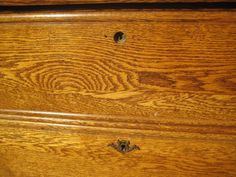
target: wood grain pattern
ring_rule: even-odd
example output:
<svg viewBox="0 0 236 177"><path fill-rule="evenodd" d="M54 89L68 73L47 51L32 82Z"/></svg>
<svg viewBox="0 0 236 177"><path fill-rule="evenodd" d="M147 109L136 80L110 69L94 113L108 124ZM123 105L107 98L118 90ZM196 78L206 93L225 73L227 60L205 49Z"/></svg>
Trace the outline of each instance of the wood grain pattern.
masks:
<svg viewBox="0 0 236 177"><path fill-rule="evenodd" d="M134 176L144 177L149 176L155 177L184 176L193 177L198 176L202 177L207 176L211 176L232 177L236 175L235 165L236 159L234 155L236 152L236 147L235 143L221 143L202 141L191 141L165 140L135 137L124 136L123 138L132 140L131 142L140 146L141 150L128 153L124 155L107 146L107 144L116 141L116 136L108 134L104 135L77 134L75 133L54 131L25 129L17 127L13 128L5 127L1 127L0 136L1 141L0 146L0 175L6 177L36 177L40 176L57 177L67 176L72 177L82 176L87 177L97 176L106 177L114 176L119 177L123 176L127 177Z"/></svg>
<svg viewBox="0 0 236 177"><path fill-rule="evenodd" d="M235 0L36 0L38 1L32 0L0 0L0 5L15 5L21 6L32 5L56 5L75 4L98 4L117 3L159 3L157 2L165 3L169 3L174 2L174 3L178 2L182 3L201 2L236 2Z"/></svg>
<svg viewBox="0 0 236 177"><path fill-rule="evenodd" d="M32 129L48 129L60 131L70 130L70 131L78 133L84 133L88 132L92 134L100 133L105 134L114 134L134 136L145 137L143 138L150 137L164 139L174 138L175 139L201 140L225 142L235 142L236 136L236 130L234 125L214 124L205 121L205 122L184 123L183 120L180 124L177 120L174 124L173 121L176 119L172 119L172 123L164 122L159 120L153 121L147 120L143 118L138 120L137 117L114 116L102 115L78 114L71 113L53 112L30 111L8 110L0 110L0 121L2 126L9 127L23 127Z"/></svg>
<svg viewBox="0 0 236 177"><path fill-rule="evenodd" d="M0 35L0 79L1 83L0 88L0 109L14 109L77 113L83 114L131 116L142 119L159 120L166 122L186 121L191 123L205 121L217 124L235 125L236 110L235 93L235 71L236 57L235 42L236 37L235 28L235 11L206 12L196 11L185 11L179 12L165 11L157 12L148 10L145 22L145 12L126 11L122 12L116 11L112 12L108 11L101 13L102 18L95 12L88 12L87 23L85 17L87 12L80 12L56 14L52 16L36 14L23 14L18 18L14 18L16 14L6 19L7 14L0 15L1 24ZM118 31L124 31L127 36L127 41L122 45L114 43L113 36ZM140 16L141 20L125 22L125 17L133 16L137 15L136 19ZM58 21L59 17L64 18L63 24ZM42 18L49 19L46 24ZM27 19L35 23L26 23ZM54 21L53 16L60 16ZM199 21L194 18L199 16ZM65 19L69 19L66 24Z"/></svg>
<svg viewBox="0 0 236 177"><path fill-rule="evenodd" d="M67 22L67 23L71 22L75 23L75 22L84 24L84 22L91 22L95 23L105 22L113 24L118 24L122 22L125 24L131 22L135 24L142 22L143 23L151 22L162 23L168 23L173 24L178 23L182 24L197 23L222 24L235 23L236 17L234 16L235 10L231 9L226 10L218 9L210 9L212 10L202 9L197 11L187 10L158 10L148 10L150 9L134 10L104 10L100 11L94 10L84 10L69 10L53 11L43 10L39 12L35 11L24 12L18 13L13 13L8 11L4 11L0 13L0 24L7 23L20 23L43 22ZM113 32L110 37L113 38L115 31L111 31ZM152 31L151 31L148 32L149 36ZM103 41L105 39L102 37Z"/></svg>
<svg viewBox="0 0 236 177"><path fill-rule="evenodd" d="M56 12L44 11L18 14L6 12L0 13L0 155L0 177L30 177L47 176L59 177L66 176L71 177L80 176L84 177L95 176L107 177L134 176L166 177L175 176L200 177L207 176L234 177L236 173L236 99L236 10L163 11L143 10L104 10L100 12L82 10L70 12L64 11ZM142 149L122 155L107 145L119 139L127 139ZM112 36L119 31L125 32L127 38L125 43L115 43Z"/></svg>

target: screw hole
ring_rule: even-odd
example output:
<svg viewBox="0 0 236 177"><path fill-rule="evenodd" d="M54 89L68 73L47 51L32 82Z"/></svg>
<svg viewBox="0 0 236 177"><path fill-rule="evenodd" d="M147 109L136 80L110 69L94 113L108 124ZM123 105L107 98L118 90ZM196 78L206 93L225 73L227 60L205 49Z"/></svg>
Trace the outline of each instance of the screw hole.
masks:
<svg viewBox="0 0 236 177"><path fill-rule="evenodd" d="M126 35L122 32L117 32L114 36L114 41L117 43L121 43L125 42L126 38Z"/></svg>

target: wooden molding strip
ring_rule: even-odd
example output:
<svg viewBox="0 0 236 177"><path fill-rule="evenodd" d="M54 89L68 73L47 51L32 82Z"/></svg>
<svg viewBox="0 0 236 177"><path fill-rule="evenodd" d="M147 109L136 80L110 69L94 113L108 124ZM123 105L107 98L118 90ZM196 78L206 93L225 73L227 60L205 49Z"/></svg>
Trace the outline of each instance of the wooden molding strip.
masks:
<svg viewBox="0 0 236 177"><path fill-rule="evenodd" d="M144 119L144 122L138 122L137 119L132 122L130 118L126 118L128 121L120 120L118 116L104 115L75 114L73 113L52 112L32 111L18 110L14 110L0 109L0 126L12 126L32 128L49 129L61 129L75 131L83 131L96 133L97 132L103 133L108 132L112 132L118 134L125 134L156 137L156 136L178 138L210 139L219 140L236 141L236 126L228 125L212 125L204 124L200 125L196 124L179 123L166 123L159 121L154 122L150 122Z"/></svg>
<svg viewBox="0 0 236 177"><path fill-rule="evenodd" d="M114 3L161 3L182 3L201 2L235 2L235 0L105 0L107 1L101 0L46 0L42 0L38 1L32 0L0 0L0 5L11 5L18 6L37 5L56 5L75 4L95 4Z"/></svg>
<svg viewBox="0 0 236 177"><path fill-rule="evenodd" d="M149 10L147 9L142 11L138 10L109 10L99 11L89 10L91 11L85 10L63 11L49 11L27 12L18 13L8 12L0 12L0 23L11 23L22 22L26 23L33 22L111 22L109 21L116 22L201 22L201 23L205 22L209 23L212 22L231 23L236 22L236 16L234 13L236 12L234 9L228 10L198 10L194 11L188 10L177 11L171 10Z"/></svg>

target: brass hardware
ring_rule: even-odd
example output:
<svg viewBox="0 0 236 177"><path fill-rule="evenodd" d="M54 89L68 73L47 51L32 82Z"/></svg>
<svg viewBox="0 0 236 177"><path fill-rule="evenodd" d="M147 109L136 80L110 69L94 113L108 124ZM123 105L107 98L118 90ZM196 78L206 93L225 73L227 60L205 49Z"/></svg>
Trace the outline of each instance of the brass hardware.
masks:
<svg viewBox="0 0 236 177"><path fill-rule="evenodd" d="M117 140L117 141L116 143L112 143L107 146L109 146L113 147L115 149L119 152L124 154L131 151L136 150L140 150L140 148L136 145L131 145L130 147L130 141L124 140Z"/></svg>

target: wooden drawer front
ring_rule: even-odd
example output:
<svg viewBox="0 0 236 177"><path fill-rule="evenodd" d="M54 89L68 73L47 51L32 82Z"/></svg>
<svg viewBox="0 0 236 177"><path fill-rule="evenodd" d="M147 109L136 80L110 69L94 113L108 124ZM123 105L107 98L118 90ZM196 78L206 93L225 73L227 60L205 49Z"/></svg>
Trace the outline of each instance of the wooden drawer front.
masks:
<svg viewBox="0 0 236 177"><path fill-rule="evenodd" d="M18 127L12 128L1 127L0 138L1 138L0 151L1 158L0 161L0 174L4 177L36 177L40 176L55 177L65 177L63 176L75 177L79 176L86 177L93 177L97 176L106 177L114 176L119 177L125 176L126 177L137 176L142 177L151 176L155 177L184 176L188 177L203 176L213 176L232 177L236 175L235 166L236 159L235 158L236 148L235 143L216 142L212 142L191 140L169 139L134 137L122 137L131 139L131 144L139 145L141 149L124 154L119 153L107 145L117 140L115 134L88 134L69 132L63 131L59 129L56 131L24 129Z"/></svg>
<svg viewBox="0 0 236 177"><path fill-rule="evenodd" d="M169 176L236 176L236 48L236 12L219 10L184 11L124 10L117 11L107 10L99 11L68 11L53 12L0 13L0 156L0 176L8 177L69 176ZM107 145L119 139L130 140L131 144L136 144L141 148L124 154ZM124 32L126 41L116 43L113 36L118 32Z"/></svg>

